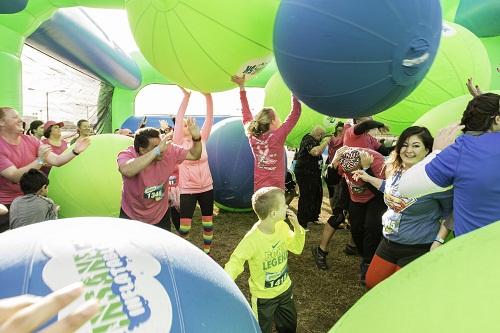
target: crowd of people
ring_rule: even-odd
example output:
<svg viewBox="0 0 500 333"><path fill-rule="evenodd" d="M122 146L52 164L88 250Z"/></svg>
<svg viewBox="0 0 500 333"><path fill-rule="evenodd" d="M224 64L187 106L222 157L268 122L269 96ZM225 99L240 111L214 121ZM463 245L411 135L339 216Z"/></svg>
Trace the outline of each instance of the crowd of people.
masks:
<svg viewBox="0 0 500 333"><path fill-rule="evenodd" d="M319 269L328 270L328 247L336 231L348 222L353 244L346 244L346 250L359 255L359 281L370 289L415 259L441 246L450 232L459 236L500 220L496 203L500 198L500 189L494 186L500 179L497 169L500 161L500 96L492 93L483 93L469 80L467 85L472 95L460 123L444 128L434 139L427 128L415 126L405 129L394 143L387 139L382 143L372 135L373 131L385 134L391 129L367 116L336 124L333 134L327 134L322 126L316 125L304 136L296 153L293 170L285 170L285 139L301 116L301 102L293 95L291 112L282 124L273 107L264 107L255 116L251 114L244 85L245 77L234 76L231 80L239 86L243 121L254 158L254 191L252 205L258 220L236 247L224 269L232 279L237 279L248 262L252 309L263 332L271 332L274 324L278 332L296 332L297 314L293 298L293 285L287 263L288 253L302 254L309 224L323 224L320 219L324 182L329 193L331 215L325 223L318 244L312 247L312 258ZM213 103L211 94L206 94L206 118L201 130L193 119L184 117L192 93L181 87L184 96L176 116L174 129L163 123L160 129L143 126L133 133L119 130L115 133L133 136L133 145L118 154L117 163L123 182L120 217L140 221L171 231L172 223L180 237L189 238L195 206L200 205L203 236L203 250L210 256L213 237L213 186L206 147L213 123ZM19 114L14 108L0 107L0 224L2 231L57 218L58 206L47 195L49 169L68 163L86 150L90 143L89 137L92 133L88 121L78 121L78 134L69 150L61 135L62 123L33 121L25 136ZM295 193L295 183L299 193L297 215L288 206ZM321 154L328 146L328 156L325 164ZM93 305L87 305L89 313L95 310ZM460 129L464 135L455 137Z"/></svg>

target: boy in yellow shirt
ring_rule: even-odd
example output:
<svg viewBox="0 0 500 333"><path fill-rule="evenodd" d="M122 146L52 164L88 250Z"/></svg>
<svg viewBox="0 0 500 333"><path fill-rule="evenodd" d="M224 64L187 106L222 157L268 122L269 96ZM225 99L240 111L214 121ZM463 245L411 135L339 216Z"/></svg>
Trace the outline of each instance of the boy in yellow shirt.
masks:
<svg viewBox="0 0 500 333"><path fill-rule="evenodd" d="M289 276L287 260L289 251L296 254L301 254L305 241L305 231L299 224L296 216L292 211L288 210L286 205L284 191L275 187L265 187L258 190L252 197L252 206L259 219L239 243L224 268L234 281L244 271L244 263L248 261L250 272L249 284L252 297L252 307L263 333L270 333L274 320L278 333L295 332L297 324L297 315L292 292L292 283ZM295 231L290 230L289 226L284 221L287 216Z"/></svg>

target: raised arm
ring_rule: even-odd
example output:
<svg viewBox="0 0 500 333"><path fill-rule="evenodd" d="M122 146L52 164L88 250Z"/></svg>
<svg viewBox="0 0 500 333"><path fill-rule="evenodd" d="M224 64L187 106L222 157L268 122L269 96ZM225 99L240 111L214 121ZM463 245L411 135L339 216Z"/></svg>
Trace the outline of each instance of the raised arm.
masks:
<svg viewBox="0 0 500 333"><path fill-rule="evenodd" d="M211 94L209 93L204 93L203 95L205 96L206 102L206 109L207 107L206 113L205 120L200 133L201 133L202 140L205 142L207 141L210 135L213 123L213 99Z"/></svg>
<svg viewBox="0 0 500 333"><path fill-rule="evenodd" d="M281 126L276 132L280 135L287 136L291 131L298 121L301 114L301 104L299 100L293 95L292 96L292 109L291 111Z"/></svg>
<svg viewBox="0 0 500 333"><path fill-rule="evenodd" d="M182 91L184 96L176 115L176 120L174 129L173 142L178 145L182 145L184 140L184 133L183 131L185 114L189 103L190 95L191 97L191 92L180 86L179 87Z"/></svg>
<svg viewBox="0 0 500 333"><path fill-rule="evenodd" d="M239 86L240 90L240 99L242 108L243 124L245 125L249 122L253 120L253 116L251 113L249 105L246 94L246 91L244 85L245 80L245 76L243 75L242 77L234 76L230 79Z"/></svg>
<svg viewBox="0 0 500 333"><path fill-rule="evenodd" d="M201 137L200 130L196 123L194 119L190 118L187 121L187 125L191 135L193 141L193 145L189 151L186 157L186 160L199 160L201 156L202 150Z"/></svg>
<svg viewBox="0 0 500 333"><path fill-rule="evenodd" d="M119 165L119 172L124 176L130 178L135 176L151 164L152 161L168 148L172 141L165 135L161 140L159 145L147 153L137 157L129 160L124 163Z"/></svg>

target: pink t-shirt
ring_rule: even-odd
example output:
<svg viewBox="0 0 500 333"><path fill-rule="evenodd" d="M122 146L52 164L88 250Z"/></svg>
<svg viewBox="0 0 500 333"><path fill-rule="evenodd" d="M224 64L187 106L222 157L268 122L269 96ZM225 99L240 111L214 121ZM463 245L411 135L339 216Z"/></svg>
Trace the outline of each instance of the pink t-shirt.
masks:
<svg viewBox="0 0 500 333"><path fill-rule="evenodd" d="M121 206L126 215L133 219L151 224L157 224L163 217L168 209L168 185L169 178L178 164L183 162L189 151L175 144L171 144L164 153L162 161L154 161L147 167L134 177L126 177L122 175L123 183L122 197ZM131 146L118 154L117 161L119 167L131 159L139 157L133 146Z"/></svg>
<svg viewBox="0 0 500 333"><path fill-rule="evenodd" d="M208 157L205 142L202 141L202 151L200 159L195 161L185 160L179 167L179 188L181 194L191 194L207 192L213 189L213 182L209 166ZM183 147L190 150L193 144L191 140L185 140Z"/></svg>
<svg viewBox="0 0 500 333"><path fill-rule="evenodd" d="M285 189L285 161L286 155L284 145L286 138L297 122L301 113L301 105L299 101L294 98L293 103L292 110L284 122L278 129L269 131L259 137L250 136L249 141L254 157L254 192L261 188L271 186ZM240 98L242 106L243 120L244 125L253 120L253 117L251 113L245 91L240 91Z"/></svg>
<svg viewBox="0 0 500 333"><path fill-rule="evenodd" d="M45 144L47 144L51 146L51 149L54 154L59 155L61 154L67 149L68 145L66 141L62 140L60 146L56 146L51 144L48 140L49 139L42 139L42 143ZM41 171L48 175L52 166L43 166L41 169Z"/></svg>
<svg viewBox="0 0 500 333"><path fill-rule="evenodd" d="M40 141L34 137L21 134L21 143L17 145L13 145L5 141L0 135L0 172L12 166L14 166L19 169L31 163L37 158ZM19 183L14 183L0 175L0 204L11 204L14 199L23 195Z"/></svg>
<svg viewBox="0 0 500 333"><path fill-rule="evenodd" d="M349 189L350 197L351 201L359 203L365 203L372 199L376 195L367 187L367 183L361 180L356 181L352 176L352 174L344 171L340 165L339 168L339 172L343 175L345 179ZM369 149L363 149L372 155L374 159L370 167L372 171L374 176L381 179L385 179L385 171L384 156L376 151Z"/></svg>
<svg viewBox="0 0 500 333"><path fill-rule="evenodd" d="M380 148L381 144L376 138L367 133L364 133L360 135L356 135L354 132L354 125L344 129L344 133L343 144L346 146L353 147L366 148L371 149L376 151Z"/></svg>

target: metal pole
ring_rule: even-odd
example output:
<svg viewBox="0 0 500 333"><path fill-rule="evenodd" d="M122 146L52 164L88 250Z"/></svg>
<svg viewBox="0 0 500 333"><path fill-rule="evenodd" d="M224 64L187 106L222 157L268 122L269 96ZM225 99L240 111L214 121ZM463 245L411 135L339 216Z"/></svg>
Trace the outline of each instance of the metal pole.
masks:
<svg viewBox="0 0 500 333"><path fill-rule="evenodd" d="M50 120L49 119L49 92L46 92L46 119L47 117L46 121Z"/></svg>

